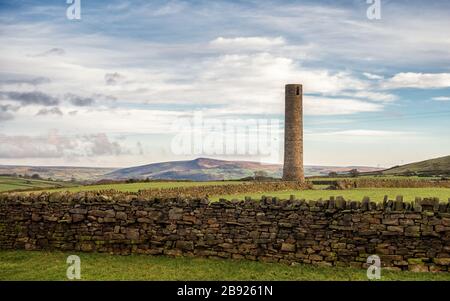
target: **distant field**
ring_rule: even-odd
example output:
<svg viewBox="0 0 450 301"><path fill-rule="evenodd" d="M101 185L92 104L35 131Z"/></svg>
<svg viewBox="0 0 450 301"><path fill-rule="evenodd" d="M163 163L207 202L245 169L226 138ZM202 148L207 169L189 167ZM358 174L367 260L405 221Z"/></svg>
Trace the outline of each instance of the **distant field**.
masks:
<svg viewBox="0 0 450 301"><path fill-rule="evenodd" d="M131 192L136 192L140 190L159 188L163 189L167 188L182 187L201 186L218 185L229 185L245 183L245 181L194 181L190 182L178 181L163 181L159 182L147 182L131 183L109 184L74 186L57 189L52 189L52 191L68 191L73 192L107 190L113 189L118 191ZM431 179L433 178L389 176L377 177L367 176L369 177L359 177L362 178L391 179L399 178L402 179L408 178L415 179ZM309 178L308 181L319 180L329 181L347 179L353 180L356 178L333 178L321 177L319 178ZM328 187L328 185L314 185L314 189L324 189Z"/></svg>
<svg viewBox="0 0 450 301"><path fill-rule="evenodd" d="M112 168L81 167L57 166L29 166L7 165L0 165L0 174L9 174L26 175L39 174L41 178L46 179L48 178L57 179L61 181L70 181L73 177L78 181L85 181L96 180L101 179L103 175L112 171L116 169Z"/></svg>
<svg viewBox="0 0 450 301"><path fill-rule="evenodd" d="M161 188L186 187L198 186L221 185L229 185L243 183L239 181L222 181L200 182L177 182L145 182L135 183L113 184L89 185L83 186L79 186L69 187L58 189L53 189L50 191L68 191L72 192L87 191L91 191L108 190L113 189L118 191L129 192L136 192L140 190L148 189Z"/></svg>
<svg viewBox="0 0 450 301"><path fill-rule="evenodd" d="M220 195L212 196L211 200L216 201L220 198L231 199L243 199L247 196L258 199L263 195L282 198L286 199L293 195L300 199L316 200L320 198L327 199L331 196L342 196L346 199L355 200L362 200L363 197L367 196L374 201L382 201L385 195L394 200L397 195L402 195L405 201L412 201L417 197L437 197L442 201L447 201L450 197L450 188L362 188L347 190L325 190L326 185L315 185L315 190L291 191L279 191L273 192L269 191L262 193L249 193L229 195ZM109 190L112 189L124 192L135 192L146 189L184 187L200 186L238 184L244 182L236 181L213 181L209 182L148 182L120 184L108 184L96 185L76 186L53 189L51 185L55 182L46 183L50 186L41 188L35 190L61 191L67 191L71 192ZM33 185L45 185L45 181L41 181L42 183L36 183ZM10 186L4 186L4 191ZM33 187L30 183L28 187Z"/></svg>
<svg viewBox="0 0 450 301"><path fill-rule="evenodd" d="M320 198L327 199L331 196L342 196L346 199L361 201L363 197L368 196L373 201L382 201L385 195L388 195L390 199L394 199L398 195L402 195L405 201L413 201L417 197L437 197L446 202L450 197L450 188L358 188L360 189L344 190L315 190L293 191L282 191L259 193L215 196L210 199L217 200L220 198L231 199L244 199L245 196L249 196L258 199L263 195L282 198L286 199L290 197L290 195L294 195L299 199L316 200Z"/></svg>
<svg viewBox="0 0 450 301"><path fill-rule="evenodd" d="M30 189L46 189L56 187L61 187L70 185L70 183L44 180L36 179L27 179L16 177L0 176L0 192L15 190Z"/></svg>
<svg viewBox="0 0 450 301"><path fill-rule="evenodd" d="M81 260L81 280L302 280L306 281L317 280L336 280L340 281L353 280L367 280L366 270L361 269L338 267L321 267L310 265L289 266L282 264L257 262L242 260L228 260L193 258L172 258L161 256L135 255L125 256L95 253L31 251L0 251L0 280L67 280L66 275L67 264L66 260L69 255L79 255ZM382 269L381 280L450 280L450 273L419 273L386 271Z"/></svg>
<svg viewBox="0 0 450 301"><path fill-rule="evenodd" d="M450 197L450 188L362 188L347 190L324 190L328 185L314 185L315 190L291 191L279 191L273 192L269 191L262 193L253 193L229 195L220 195L212 196L211 200L215 201L220 198L231 199L243 199L247 196L258 199L263 195L288 199L293 194L299 199L317 200L318 198L327 199L331 196L342 196L346 199L355 200L362 200L363 197L367 196L374 201L382 201L385 195L394 200L397 195L402 195L405 201L412 201L417 197L437 197L442 201L447 201ZM136 192L140 190L160 188L162 189L178 187L206 186L213 185L229 185L245 183L241 181L221 181L199 182L171 182L148 182L117 184L109 184L78 186L69 186L61 188L53 188L58 185L62 186L69 184L64 182L54 182L42 180L31 180L7 177L0 177L0 192L10 190L35 188L35 190L62 191L76 192L83 191L115 190L125 192Z"/></svg>
<svg viewBox="0 0 450 301"><path fill-rule="evenodd" d="M432 177L406 176L393 176L389 175L377 176L366 176L362 175L364 176L352 177L307 177L307 180L312 181L326 181L347 180L368 179L377 179L381 180L390 179L403 179L424 180L438 180L442 178L440 177Z"/></svg>

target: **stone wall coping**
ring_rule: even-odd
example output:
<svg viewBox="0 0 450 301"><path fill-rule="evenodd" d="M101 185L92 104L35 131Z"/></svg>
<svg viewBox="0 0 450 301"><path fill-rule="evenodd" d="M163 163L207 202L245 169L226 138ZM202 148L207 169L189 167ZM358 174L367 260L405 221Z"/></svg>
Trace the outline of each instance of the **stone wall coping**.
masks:
<svg viewBox="0 0 450 301"><path fill-rule="evenodd" d="M263 196L259 199L254 199L247 197L242 200L236 199L228 200L223 198L218 201L212 201L207 198L196 198L188 196L181 196L165 198L140 196L139 194L121 193L117 192L113 193L104 194L97 192L79 192L75 193L65 192L43 192L38 194L30 194L26 195L17 193L0 194L0 203L8 203L8 205L29 206L37 207L45 205L52 205L52 203L59 205L63 204L68 205L93 205L116 204L136 206L151 206L196 207L219 207L240 208L268 208L288 210L310 210L313 208L321 210L335 210L366 211L401 212L429 212L450 213L450 197L448 201L440 201L439 198L417 198L411 202L403 201L402 196L397 196L395 200L389 200L386 195L381 203L372 201L368 197L364 197L362 201L347 200L340 196L316 200L298 199L292 196L288 199L281 199L277 197Z"/></svg>

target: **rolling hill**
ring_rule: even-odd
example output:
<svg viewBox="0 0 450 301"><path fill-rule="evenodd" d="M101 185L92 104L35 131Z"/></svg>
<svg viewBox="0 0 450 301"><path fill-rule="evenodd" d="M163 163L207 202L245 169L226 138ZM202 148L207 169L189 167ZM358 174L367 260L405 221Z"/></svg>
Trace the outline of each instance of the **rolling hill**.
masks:
<svg viewBox="0 0 450 301"><path fill-rule="evenodd" d="M185 161L176 161L157 163L134 167L120 169L104 175L104 178L111 179L130 179L128 178L143 179L147 178L154 179L192 180L201 181L237 179L253 175L256 170L264 170L270 176L279 177L281 173L281 166L272 164L263 165L255 162L239 161L229 161L201 158Z"/></svg>
<svg viewBox="0 0 450 301"><path fill-rule="evenodd" d="M40 179L23 178L17 177L4 176L0 176L0 192L9 191L20 190L37 189L56 188L69 187L74 184L68 182L52 181Z"/></svg>
<svg viewBox="0 0 450 301"><path fill-rule="evenodd" d="M396 166L382 171L382 174L387 175L399 175L403 174L412 173L419 175L427 175L431 176L450 175L450 156L446 156L427 160L408 164L400 166Z"/></svg>
<svg viewBox="0 0 450 301"><path fill-rule="evenodd" d="M95 182L101 180L152 179L179 180L208 181L239 179L250 176L253 176L255 171L265 171L269 177L280 178L282 174L282 164L262 164L258 162L244 161L230 161L205 158L199 158L194 160L154 163L140 166L117 169L111 168L81 167L55 166L28 166L0 165L0 175L6 176L27 175L39 174L42 179L52 178L53 180L66 181L70 181L73 177L78 183ZM382 170L379 168L360 166L350 166L344 167L305 165L305 176L326 176L330 172L344 173L352 169L357 169L361 172L370 172Z"/></svg>
<svg viewBox="0 0 450 301"><path fill-rule="evenodd" d="M269 177L280 178L282 174L282 165L278 164L262 164L257 162L245 161L231 161L203 158L199 158L194 160L157 163L134 167L119 169L104 175L103 178L116 180L133 178L138 179L143 179L147 178L154 179L191 180L202 181L223 180L238 179L254 175L254 171L265 171ZM381 170L377 168L352 166L348 167L316 166L305 166L305 173L307 176L318 175L327 175L330 171L341 172L345 172L355 168L363 172Z"/></svg>
<svg viewBox="0 0 450 301"><path fill-rule="evenodd" d="M46 179L51 178L55 180L65 181L69 181L74 178L78 181L91 181L100 179L103 175L112 171L116 169L112 168L81 167L59 166L32 166L10 165L0 165L0 175L7 175L11 176L20 175L28 175L39 174L40 178Z"/></svg>

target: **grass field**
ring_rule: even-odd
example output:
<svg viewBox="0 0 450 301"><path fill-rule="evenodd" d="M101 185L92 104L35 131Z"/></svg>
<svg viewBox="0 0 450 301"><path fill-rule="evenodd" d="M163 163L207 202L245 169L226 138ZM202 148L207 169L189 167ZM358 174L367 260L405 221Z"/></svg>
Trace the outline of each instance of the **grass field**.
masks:
<svg viewBox="0 0 450 301"><path fill-rule="evenodd" d="M406 179L417 180L438 180L442 178L440 177L436 177L428 176L430 177L420 176L422 177L416 176L398 176L392 175L374 176L370 175L366 176L362 175L363 176L353 177L319 177L321 176L313 177L307 177L306 179L310 181L326 181L347 180L369 179L388 180L402 180Z"/></svg>
<svg viewBox="0 0 450 301"><path fill-rule="evenodd" d="M282 191L259 193L252 193L233 195L214 196L210 198L213 200L218 200L219 198L232 199L243 199L246 195L256 199L260 199L262 195L282 198L286 199L290 197L290 195L295 195L297 199L316 200L320 198L325 199L329 199L330 196L341 196L348 200L348 199L352 200L361 201L366 195L373 201L382 201L385 195L394 200L397 195L402 195L405 201L413 201L417 197L437 197L442 201L447 201L450 197L450 188L358 188L360 189L342 190L315 190L293 191Z"/></svg>
<svg viewBox="0 0 450 301"><path fill-rule="evenodd" d="M299 199L316 200L320 198L327 199L331 196L342 196L346 199L355 200L362 200L363 197L367 196L374 201L382 201L385 195L392 199L399 195L403 196L405 201L412 201L417 197L437 197L442 201L447 201L450 197L450 188L362 188L347 190L324 190L328 185L315 185L315 190L293 191L277 191L273 192L269 191L262 193L248 193L232 195L222 195L210 196L211 200L216 201L220 198L231 199L243 199L247 196L258 199L263 195L287 199L293 194ZM146 189L200 186L238 184L244 182L236 181L180 182L173 181L173 182L148 182L113 184L109 184L78 186L68 186L61 188L54 188L57 186L70 185L70 183L27 179L8 177L0 177L0 192L10 190L25 189L57 191L68 191L72 192L87 191L94 191L114 189L114 190L128 192L135 192Z"/></svg>
<svg viewBox="0 0 450 301"><path fill-rule="evenodd" d="M118 191L131 192L136 192L140 190L159 188L187 187L198 186L221 185L238 184L243 182L235 181L222 181L200 182L147 182L115 184L111 184L91 185L81 186L67 187L59 189L53 189L50 191L68 191L72 192L87 191L91 191L108 190L113 189Z"/></svg>
<svg viewBox="0 0 450 301"><path fill-rule="evenodd" d="M324 190L328 185L315 185L315 190L291 191L277 191L273 192L269 191L262 193L248 193L232 195L218 195L209 197L211 200L216 201L220 198L233 199L243 199L247 196L258 199L263 195L288 199L293 194L299 199L317 200L318 198L327 199L331 196L342 196L346 199L359 200L366 196L370 197L374 201L382 201L385 195L394 200L397 195L402 195L405 201L412 201L417 197L437 197L442 201L447 201L450 197L450 188L362 188L347 190ZM51 189L48 191L68 191L72 192L105 190L114 189L118 191L135 192L146 189L199 186L217 185L238 184L243 182L235 181L213 181L209 182L148 182L117 184L108 184L66 187L57 189ZM47 187L42 190L46 190L52 187Z"/></svg>
<svg viewBox="0 0 450 301"><path fill-rule="evenodd" d="M0 176L0 192L15 190L30 189L46 189L56 187L60 187L72 185L70 183L66 182L51 181L38 179L28 179L16 177L4 176Z"/></svg>
<svg viewBox="0 0 450 301"><path fill-rule="evenodd" d="M214 259L157 257L142 255L123 256L94 253L80 253L81 265L81 280L302 280L306 281L313 280L367 280L365 269L337 267L321 267L310 265L304 265L290 266L282 264L256 262L243 260L224 260ZM66 280L66 258L73 253L34 251L0 251L0 280ZM450 281L450 273L425 273L395 272L382 270L381 280L443 280Z"/></svg>

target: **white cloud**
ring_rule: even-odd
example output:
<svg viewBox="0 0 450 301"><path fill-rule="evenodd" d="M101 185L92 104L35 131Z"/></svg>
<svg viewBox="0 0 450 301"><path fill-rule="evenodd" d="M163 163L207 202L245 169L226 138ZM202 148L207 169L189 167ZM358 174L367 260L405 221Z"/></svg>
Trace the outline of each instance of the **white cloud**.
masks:
<svg viewBox="0 0 450 301"><path fill-rule="evenodd" d="M382 83L382 87L386 89L409 88L429 89L436 88L443 88L450 87L450 73L419 73L408 72L404 73L399 73L395 75L391 78Z"/></svg>
<svg viewBox="0 0 450 301"><path fill-rule="evenodd" d="M219 49L229 50L242 49L250 50L263 51L275 46L281 46L287 44L283 37L274 37L276 38L268 37L238 37L230 38L218 37L210 42L211 47Z"/></svg>
<svg viewBox="0 0 450 301"><path fill-rule="evenodd" d="M372 112L381 111L383 108L382 104L370 103L352 99L326 98L320 97L304 96L304 111L306 115L346 115L353 114L361 112Z"/></svg>
<svg viewBox="0 0 450 301"><path fill-rule="evenodd" d="M350 96L356 98L373 101L380 102L392 102L398 99L399 98L395 95L388 93L377 92L365 90L363 91L358 91L350 93L346 92L340 93L340 95L345 96Z"/></svg>
<svg viewBox="0 0 450 301"><path fill-rule="evenodd" d="M378 137L397 136L401 136L415 134L411 132L396 131L376 130L358 129L354 129L356 130L351 130L335 131L331 132L313 133L309 133L312 135L338 136L345 136L352 137L350 136L363 137Z"/></svg>
<svg viewBox="0 0 450 301"><path fill-rule="evenodd" d="M156 9L153 14L155 16L166 16L168 15L180 13L182 11L186 8L186 4L182 2L178 1L169 1L168 3Z"/></svg>
<svg viewBox="0 0 450 301"><path fill-rule="evenodd" d="M223 55L202 61L191 80L190 85L186 87L169 87L152 96L161 99L175 99L183 95L183 100L195 103L217 103L232 106L237 105L242 107L242 111L246 114L252 113L252 110L246 110L247 105L249 108L260 105L265 105L261 108L267 113L272 113L276 107L281 108L283 104L284 94L284 84L289 83L303 83L304 93L327 93L336 95L345 90L362 90L368 88L368 84L354 77L349 72L342 72L332 73L324 69L312 69L299 66L290 57L276 56L270 53L262 52L263 53ZM277 113L283 110L275 110Z"/></svg>
<svg viewBox="0 0 450 301"><path fill-rule="evenodd" d="M0 159L19 158L63 158L110 155L118 155L124 152L123 148L117 141L112 141L103 133L99 133L92 135L72 136L62 135L53 130L46 135L32 136L21 135L19 136L6 135L0 134Z"/></svg>
<svg viewBox="0 0 450 301"><path fill-rule="evenodd" d="M124 102L128 105L156 104L171 107L190 105L221 106L216 112L233 111L233 114L270 114L283 112L284 84L291 82L303 83L305 93L313 93L334 96L338 98L355 97L363 100L390 101L394 96L370 92L370 83L355 76L349 71L330 71L324 68L303 66L291 56L293 50L284 38L259 36L241 37L219 37L194 47L189 44L184 45L150 44L148 42L121 37L121 44L116 39L103 36L65 35L50 26L37 26L36 32L32 35L20 25L7 28L11 35L0 38L5 46L0 50L2 67L7 72L34 73L52 79L41 88L51 95L64 95L68 93L76 93L87 98L100 92L118 100L114 103L107 100L96 100L97 106L108 105L121 106ZM44 51L55 38L64 46L67 55L50 59L43 57L29 57L24 61L22 52L26 45L33 44L35 48ZM359 101L353 101L358 104L352 109L330 111L339 113L343 111L355 113L383 108ZM333 114L325 107L320 109L320 102L314 106L313 114ZM249 47L249 53L228 53L227 49ZM120 75L120 80L114 80L114 86L105 81L105 75ZM211 52L212 45L223 48L218 52ZM118 69L117 62L123 62L123 66ZM265 47L271 48L266 51L260 51ZM20 42L14 37L20 37Z"/></svg>
<svg viewBox="0 0 450 301"><path fill-rule="evenodd" d="M434 97L431 99L438 101L450 101L450 97L444 96L440 96L442 97Z"/></svg>
<svg viewBox="0 0 450 301"><path fill-rule="evenodd" d="M170 134L170 126L173 121L182 116L191 113L190 111L172 111L164 110L136 109L120 107L115 108L105 107L77 107L66 104L60 108L64 116L56 118L48 118L48 116L36 116L36 113L40 110L38 106L31 106L23 107L19 110L15 112L13 120L9 120L4 126L6 130L1 132L13 135L39 135L46 132L50 129L58 129L68 135L82 135L84 134L93 135L99 132L111 134ZM76 108L76 114L68 114L74 110Z"/></svg>
<svg viewBox="0 0 450 301"><path fill-rule="evenodd" d="M369 79L375 80L379 80L384 78L383 76L370 73L366 72L362 74Z"/></svg>
<svg viewBox="0 0 450 301"><path fill-rule="evenodd" d="M418 66L441 66L443 61L450 62L450 37L446 31L441 29L450 27L450 19L448 15L448 9L441 9L436 5L413 5L393 2L383 6L383 17L382 22L371 22L365 18L366 3L357 4L338 8L326 5L296 3L281 5L264 5L261 10L254 10L252 18L248 21L264 30L272 31L281 31L290 36L301 37L301 41L308 41L316 46L313 50L319 57L353 64L357 63L389 66L401 66L405 67Z"/></svg>

